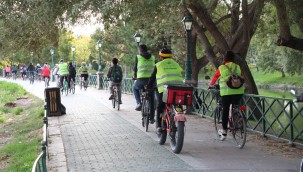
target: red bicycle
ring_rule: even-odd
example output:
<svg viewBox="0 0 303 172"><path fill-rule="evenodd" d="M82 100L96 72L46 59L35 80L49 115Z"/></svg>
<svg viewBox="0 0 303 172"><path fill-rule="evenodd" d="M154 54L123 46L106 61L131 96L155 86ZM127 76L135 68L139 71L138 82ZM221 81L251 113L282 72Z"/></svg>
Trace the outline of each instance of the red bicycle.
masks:
<svg viewBox="0 0 303 172"><path fill-rule="evenodd" d="M175 153L180 153L182 149L184 141L186 116L185 115L186 109L183 108L184 105L191 105L193 87L185 85L165 85L163 95L163 102L166 102L165 109L165 114L162 114L162 122L161 120L162 131L157 133L158 137L158 142L161 146L166 142L167 134L169 135L170 143L171 150Z"/></svg>

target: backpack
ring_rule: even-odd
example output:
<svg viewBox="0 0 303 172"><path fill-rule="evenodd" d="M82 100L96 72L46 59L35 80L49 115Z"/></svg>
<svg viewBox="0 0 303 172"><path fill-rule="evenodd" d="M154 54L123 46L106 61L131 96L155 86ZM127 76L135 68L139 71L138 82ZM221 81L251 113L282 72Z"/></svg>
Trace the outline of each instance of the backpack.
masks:
<svg viewBox="0 0 303 172"><path fill-rule="evenodd" d="M243 86L244 82L244 78L241 76L235 73L237 69L237 65L234 70L235 71L231 71L231 69L226 65L223 66L227 66L226 67L230 73L230 75L226 81L227 86L232 89L237 89Z"/></svg>
<svg viewBox="0 0 303 172"><path fill-rule="evenodd" d="M24 71L22 72L26 72L27 71L27 67L24 66L22 70Z"/></svg>
<svg viewBox="0 0 303 172"><path fill-rule="evenodd" d="M118 83L122 81L122 70L120 66L113 66L112 68L111 75L111 79L112 81L117 83L118 81Z"/></svg>

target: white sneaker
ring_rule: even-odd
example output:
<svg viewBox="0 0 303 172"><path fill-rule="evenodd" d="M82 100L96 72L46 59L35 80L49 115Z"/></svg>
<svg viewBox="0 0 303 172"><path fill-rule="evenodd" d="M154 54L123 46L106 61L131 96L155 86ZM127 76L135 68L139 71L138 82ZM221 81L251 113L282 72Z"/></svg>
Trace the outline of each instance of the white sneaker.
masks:
<svg viewBox="0 0 303 172"><path fill-rule="evenodd" d="M224 141L225 140L227 135L227 131L225 130L220 129L218 130L218 134L219 136L221 141Z"/></svg>

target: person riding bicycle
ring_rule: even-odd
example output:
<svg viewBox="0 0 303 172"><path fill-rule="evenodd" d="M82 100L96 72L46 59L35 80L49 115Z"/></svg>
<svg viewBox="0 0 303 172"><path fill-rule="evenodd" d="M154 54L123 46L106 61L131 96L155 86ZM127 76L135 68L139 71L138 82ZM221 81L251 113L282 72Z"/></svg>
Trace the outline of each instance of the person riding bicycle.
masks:
<svg viewBox="0 0 303 172"><path fill-rule="evenodd" d="M23 80L25 79L27 70L27 67L23 64L21 68L21 72L20 70L21 74L21 76Z"/></svg>
<svg viewBox="0 0 303 172"><path fill-rule="evenodd" d="M85 62L83 62L82 61L81 66L78 71L80 74L80 78L84 77L85 84L87 82L88 76L88 70Z"/></svg>
<svg viewBox="0 0 303 172"><path fill-rule="evenodd" d="M69 62L68 66L69 76L68 82L69 80L68 85L69 89L70 88L70 84L71 78L74 82L75 84L76 70L74 66L73 66L72 62Z"/></svg>
<svg viewBox="0 0 303 172"><path fill-rule="evenodd" d="M16 65L13 65L11 69L13 74L16 76L17 72L17 68Z"/></svg>
<svg viewBox="0 0 303 172"><path fill-rule="evenodd" d="M5 77L9 77L10 70L11 70L9 66L7 65L5 68Z"/></svg>
<svg viewBox="0 0 303 172"><path fill-rule="evenodd" d="M45 63L41 72L41 76L42 75L44 80L46 79L44 78L48 78L48 82L50 79L50 72L51 74L50 70L46 64ZM49 82L48 85L49 87Z"/></svg>
<svg viewBox="0 0 303 172"><path fill-rule="evenodd" d="M176 61L172 59L172 53L169 49L165 47L159 52L160 58L161 61L158 62L154 68L154 70L147 84L147 88L152 88L154 84L155 80L157 85L158 90L158 94L157 117L157 132L161 132L162 128L161 127L161 117L164 112L165 108L165 104L162 99L163 95L164 87L162 87L166 84L182 84L183 82L182 72L183 70L180 66Z"/></svg>
<svg viewBox="0 0 303 172"><path fill-rule="evenodd" d="M41 76L42 67L41 67L39 63L38 63L36 67L36 72L38 77L40 78Z"/></svg>
<svg viewBox="0 0 303 172"><path fill-rule="evenodd" d="M111 94L109 98L109 100L112 100L114 98L113 91L113 87L115 84L118 88L120 90L121 86L122 79L123 75L122 69L118 64L118 60L117 58L113 58L112 60L113 66L110 67L107 76L107 78L109 78L111 82L110 83L109 87L110 93ZM122 104L121 95L121 90L118 94L119 99L119 103Z"/></svg>
<svg viewBox="0 0 303 172"><path fill-rule="evenodd" d="M68 81L68 76L69 74L67 62L66 64L63 60L63 59L61 59L59 65L58 63L58 68L59 68L58 72L60 72L60 88L64 87L63 86L63 80L65 76L67 83Z"/></svg>
<svg viewBox="0 0 303 172"><path fill-rule="evenodd" d="M134 85L134 93L137 105L135 109L135 110L140 111L142 107L141 103L140 90L144 88L144 87L147 83L150 77L155 65L155 57L149 53L146 45L145 44L141 44L138 48L138 52L139 54L135 57L134 68L133 67L134 73L134 78L137 79ZM150 116L150 122L154 124L154 102L155 101L151 101L151 110L152 114ZM149 95L151 99L152 100L154 100L154 94L150 91Z"/></svg>
<svg viewBox="0 0 303 172"><path fill-rule="evenodd" d="M227 127L229 112L229 108L231 104L238 105L244 93L244 88L243 86L239 88L229 88L226 82L226 81L230 76L230 72L228 68L225 66L227 66L234 71L233 68L234 69L238 69L235 72L236 74L241 75L241 70L239 66L234 61L235 56L233 52L232 51L228 51L223 55L224 64L219 66L219 67L215 73L209 85L209 87L213 86L220 77L219 85L220 89L220 95L222 98L222 104L223 108L222 117L222 123L223 131L218 131L220 136L220 140L224 141L227 135Z"/></svg>
<svg viewBox="0 0 303 172"><path fill-rule="evenodd" d="M33 80L34 79L35 73L35 68L33 64L31 62L30 64L27 69L27 71L30 73L28 74L33 76Z"/></svg>

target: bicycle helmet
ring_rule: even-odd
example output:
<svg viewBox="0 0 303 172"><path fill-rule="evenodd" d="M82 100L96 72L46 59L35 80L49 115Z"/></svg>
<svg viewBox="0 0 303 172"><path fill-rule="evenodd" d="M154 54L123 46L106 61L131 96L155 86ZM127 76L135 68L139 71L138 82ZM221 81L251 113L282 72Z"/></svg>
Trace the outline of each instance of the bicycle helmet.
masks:
<svg viewBox="0 0 303 172"><path fill-rule="evenodd" d="M60 63L64 62L63 61L63 59L60 59Z"/></svg>
<svg viewBox="0 0 303 172"><path fill-rule="evenodd" d="M165 47L165 48L162 49L159 53L160 56L165 58L168 57L172 57L172 52L170 50Z"/></svg>

